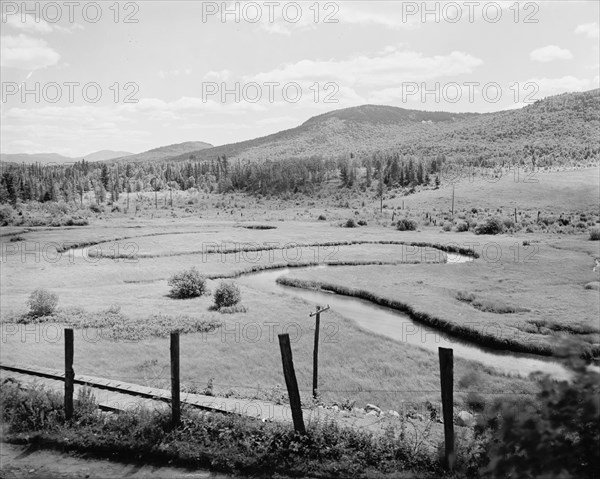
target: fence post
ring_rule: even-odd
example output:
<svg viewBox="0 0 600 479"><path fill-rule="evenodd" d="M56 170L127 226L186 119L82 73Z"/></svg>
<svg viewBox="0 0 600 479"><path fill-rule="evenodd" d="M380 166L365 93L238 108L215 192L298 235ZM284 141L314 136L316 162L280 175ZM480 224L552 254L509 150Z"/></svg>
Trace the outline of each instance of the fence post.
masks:
<svg viewBox="0 0 600 479"><path fill-rule="evenodd" d="M314 345L313 360L313 397L316 399L318 395L318 347L319 341L320 319L320 312L316 312L315 329Z"/></svg>
<svg viewBox="0 0 600 479"><path fill-rule="evenodd" d="M440 374L441 392L445 442L445 466L449 471L453 470L455 461L454 440L453 405L453 350L439 347Z"/></svg>
<svg viewBox="0 0 600 479"><path fill-rule="evenodd" d="M294 368L291 348L288 334L280 334L278 335L280 346L284 375L288 392L294 427L297 432L304 434L305 432L305 428L301 406L301 402Z"/></svg>
<svg viewBox="0 0 600 479"><path fill-rule="evenodd" d="M67 328L69 329L65 329L65 381L64 402L65 416L66 420L72 419L73 413L74 376L73 364L74 352L74 340L73 329Z"/></svg>
<svg viewBox="0 0 600 479"><path fill-rule="evenodd" d="M318 346L319 342L320 322L320 314L330 308L328 304L328 306L324 308L317 306L317 310L314 312L309 314L309 318L310 317L316 316L315 327L314 347L313 358L313 397L316 399L318 395Z"/></svg>
<svg viewBox="0 0 600 479"><path fill-rule="evenodd" d="M180 421L180 365L179 342L179 332L171 332L170 339L170 349L171 371L171 394L172 416L172 423L173 427L177 426Z"/></svg>

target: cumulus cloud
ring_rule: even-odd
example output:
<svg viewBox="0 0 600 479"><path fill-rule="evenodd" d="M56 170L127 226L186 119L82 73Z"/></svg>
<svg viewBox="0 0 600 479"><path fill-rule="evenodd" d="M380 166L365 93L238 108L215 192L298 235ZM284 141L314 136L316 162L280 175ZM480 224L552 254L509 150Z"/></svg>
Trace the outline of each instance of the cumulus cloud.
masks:
<svg viewBox="0 0 600 479"><path fill-rule="evenodd" d="M596 22L592 22L594 23L589 23L578 25L575 30L575 34L581 34L585 35L589 38L597 39L600 38L600 25Z"/></svg>
<svg viewBox="0 0 600 479"><path fill-rule="evenodd" d="M0 66L7 68L14 68L32 71L52 66L58 63L60 55L50 47L45 40L30 37L20 33L18 36L1 36L0 59Z"/></svg>
<svg viewBox="0 0 600 479"><path fill-rule="evenodd" d="M532 83L536 85L538 89L534 96L534 99L540 99L547 96L569 92L585 91L594 87L593 81L586 79L582 79L571 76L564 76L559 78L533 78L526 80L523 84L528 83Z"/></svg>
<svg viewBox="0 0 600 479"><path fill-rule="evenodd" d="M565 60L573 58L572 53L568 49L564 49L559 47L555 45L549 45L544 47L533 50L530 54L530 59L534 61L541 62L549 62L557 60Z"/></svg>
<svg viewBox="0 0 600 479"><path fill-rule="evenodd" d="M417 81L448 76L470 73L477 67L483 64L482 60L465 52L455 51L445 55L427 56L419 52L405 50L400 47L388 47L377 54L370 56L362 55L343 60L302 60L295 63L287 64L271 71L263 72L244 78L248 81L264 82L321 81L339 82L348 86L388 86L397 84L401 81Z"/></svg>
<svg viewBox="0 0 600 479"><path fill-rule="evenodd" d="M83 30L83 26L78 23L74 23L68 27L62 26L56 23L49 23L42 18L29 14L6 15L6 21L3 22L8 28L32 34L48 34L54 32L71 33L75 30Z"/></svg>

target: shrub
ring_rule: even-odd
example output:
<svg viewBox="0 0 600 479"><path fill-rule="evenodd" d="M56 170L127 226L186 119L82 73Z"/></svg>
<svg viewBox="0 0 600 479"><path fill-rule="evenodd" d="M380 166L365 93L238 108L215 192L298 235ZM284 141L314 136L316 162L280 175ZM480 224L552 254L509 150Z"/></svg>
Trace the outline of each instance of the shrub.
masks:
<svg viewBox="0 0 600 479"><path fill-rule="evenodd" d="M37 317L48 316L55 312L58 301L58 297L56 294L44 289L37 289L31 293L28 300L28 304L30 308L30 315L33 317Z"/></svg>
<svg viewBox="0 0 600 479"><path fill-rule="evenodd" d="M444 222L442 229L447 232L451 231L452 227L452 223L448 221Z"/></svg>
<svg viewBox="0 0 600 479"><path fill-rule="evenodd" d="M482 412L485 408L486 404L486 400L482 395L475 391L470 391L467 395L466 402L467 406L475 412Z"/></svg>
<svg viewBox="0 0 600 479"><path fill-rule="evenodd" d="M592 228L590 231L590 238L588 239L596 241L600 240L600 228L596 227L597 228Z"/></svg>
<svg viewBox="0 0 600 479"><path fill-rule="evenodd" d="M14 219L14 215L15 211L14 210L11 206L4 204L0 206L0 226L6 226L12 224L12 223Z"/></svg>
<svg viewBox="0 0 600 479"><path fill-rule="evenodd" d="M459 232L465 232L469 230L469 224L466 222L459 222L456 226L456 231Z"/></svg>
<svg viewBox="0 0 600 479"><path fill-rule="evenodd" d="M89 207L90 210L95 213L102 213L104 210L104 208L99 205L95 204L91 204Z"/></svg>
<svg viewBox="0 0 600 479"><path fill-rule="evenodd" d="M326 219L325 215L321 214L320 216L319 214L318 220L321 221L326 221Z"/></svg>
<svg viewBox="0 0 600 479"><path fill-rule="evenodd" d="M397 230L402 231L415 231L417 228L417 223L416 221L411 219L404 218L399 220L396 224L396 226Z"/></svg>
<svg viewBox="0 0 600 479"><path fill-rule="evenodd" d="M514 227L515 223L513 219L511 218L506 218L502 220L502 224L503 223L505 229L509 229Z"/></svg>
<svg viewBox="0 0 600 479"><path fill-rule="evenodd" d="M241 294L239 288L232 282L221 282L214 295L214 299L216 308L219 309L233 306L240 302L241 298Z"/></svg>
<svg viewBox="0 0 600 479"><path fill-rule="evenodd" d="M600 455L596 454L600 446L600 409L598 405L598 386L600 375L587 367L580 359L572 358L572 363L579 360L580 364L572 364L575 374L570 381L558 382L546 377L541 383L541 390L534 401L500 399L477 429L477 434L485 440L486 450L481 456L482 466L479 477L559 477L567 479L596 477L600 467ZM580 354L578 346L576 354Z"/></svg>
<svg viewBox="0 0 600 479"><path fill-rule="evenodd" d="M208 293L206 282L206 278L200 274L196 268L192 266L192 268L175 274L169 279L168 284L171 288L171 296L178 299L198 297Z"/></svg>
<svg viewBox="0 0 600 479"><path fill-rule="evenodd" d="M475 229L475 233L479 235L484 234L494 235L502 233L504 230L504 226L500 218L494 217L489 218L483 223L478 224Z"/></svg>
<svg viewBox="0 0 600 479"><path fill-rule="evenodd" d="M355 223L354 219L350 218L351 219L348 219L344 225L344 227L348 228L352 228L356 227L356 223Z"/></svg>
<svg viewBox="0 0 600 479"><path fill-rule="evenodd" d="M358 220L357 224L360 226L367 226L367 224L366 220L362 219L360 220Z"/></svg>
<svg viewBox="0 0 600 479"><path fill-rule="evenodd" d="M0 397L2 401L2 421L10 424L11 430L15 432L28 431L34 431L42 429L53 429L64 421L64 401L61 393L46 389L42 386L35 385L27 390L23 389L17 381L4 381L0 389Z"/></svg>

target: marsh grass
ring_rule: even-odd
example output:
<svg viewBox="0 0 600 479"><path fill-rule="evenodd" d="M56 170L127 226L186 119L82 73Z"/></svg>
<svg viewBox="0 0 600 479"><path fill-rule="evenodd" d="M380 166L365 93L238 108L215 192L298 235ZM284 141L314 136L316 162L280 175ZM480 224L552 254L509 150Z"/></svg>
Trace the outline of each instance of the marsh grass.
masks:
<svg viewBox="0 0 600 479"><path fill-rule="evenodd" d="M459 291L456 295L456 299L469 304L480 311L498 314L511 314L530 311L528 309L505 304L497 300L483 299L477 298L474 294L463 291Z"/></svg>
<svg viewBox="0 0 600 479"><path fill-rule="evenodd" d="M52 314L37 316L33 316L27 313L8 317L2 320L1 324L17 323L22 324L39 324L43 323L58 324L76 329L97 329L103 339L118 341L137 341L153 337L168 337L171 332L178 331L182 334L201 333L210 333L221 326L220 322L213 320L206 320L186 315L177 315L173 316L160 313L156 313L144 318L129 318L121 312L119 306L113 305L106 309L98 312L90 312L78 307L61 308Z"/></svg>

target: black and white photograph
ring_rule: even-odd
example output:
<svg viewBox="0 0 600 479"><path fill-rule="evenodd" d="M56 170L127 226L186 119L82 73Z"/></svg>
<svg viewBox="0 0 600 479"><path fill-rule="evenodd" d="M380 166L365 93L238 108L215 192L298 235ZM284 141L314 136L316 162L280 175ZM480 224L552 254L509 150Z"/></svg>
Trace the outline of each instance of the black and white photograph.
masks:
<svg viewBox="0 0 600 479"><path fill-rule="evenodd" d="M600 479L600 3L596 0L405 1L391 0L203 1L199 0L0 0L0 479Z"/></svg>

